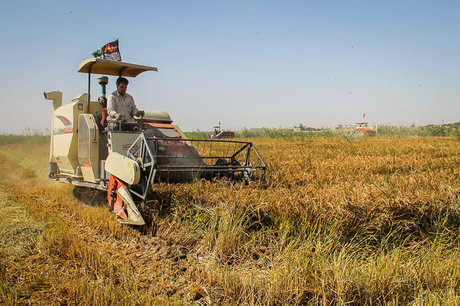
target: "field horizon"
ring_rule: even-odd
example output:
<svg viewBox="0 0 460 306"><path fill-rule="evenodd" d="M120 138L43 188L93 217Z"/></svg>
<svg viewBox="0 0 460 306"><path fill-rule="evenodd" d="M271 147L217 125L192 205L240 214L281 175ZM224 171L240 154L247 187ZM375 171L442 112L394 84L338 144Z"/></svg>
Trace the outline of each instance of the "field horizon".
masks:
<svg viewBox="0 0 460 306"><path fill-rule="evenodd" d="M236 137L244 138L265 137L299 137L320 136L324 137L335 136L347 137L352 135L353 129L351 125L342 127L330 128L310 128L301 123L289 128L276 128L270 127L248 128L244 127L240 129L234 130L236 133ZM393 137L394 136L449 136L460 137L460 122L444 124L431 124L418 126L414 125L407 126L405 125L388 125L386 124L378 125L379 136ZM43 130L26 127L21 134L10 133L6 132L0 133L4 140L0 140L0 144L6 144L6 139L8 139L8 143L19 143L24 142L16 136L29 136L39 138L49 136L50 132L49 129ZM202 130L186 131L185 134L191 138L208 138L212 133L212 129L208 130Z"/></svg>

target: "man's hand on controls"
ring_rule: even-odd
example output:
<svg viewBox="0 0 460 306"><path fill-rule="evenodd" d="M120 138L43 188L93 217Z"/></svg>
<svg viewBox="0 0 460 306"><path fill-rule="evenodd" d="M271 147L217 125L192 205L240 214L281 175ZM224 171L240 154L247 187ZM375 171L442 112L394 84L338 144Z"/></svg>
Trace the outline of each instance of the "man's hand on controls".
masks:
<svg viewBox="0 0 460 306"><path fill-rule="evenodd" d="M119 113L116 113L112 116L116 119L121 120L123 119L123 115ZM141 110L137 112L136 115L138 117L144 116L145 114L145 112Z"/></svg>

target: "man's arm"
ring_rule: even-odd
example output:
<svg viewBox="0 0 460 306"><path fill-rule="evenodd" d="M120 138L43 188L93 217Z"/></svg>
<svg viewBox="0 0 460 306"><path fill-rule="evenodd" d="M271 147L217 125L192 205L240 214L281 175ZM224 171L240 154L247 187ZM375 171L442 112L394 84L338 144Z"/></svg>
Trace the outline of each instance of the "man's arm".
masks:
<svg viewBox="0 0 460 306"><path fill-rule="evenodd" d="M137 116L137 115L139 111L136 105L132 96L131 97L132 104L131 107L131 115L133 116Z"/></svg>

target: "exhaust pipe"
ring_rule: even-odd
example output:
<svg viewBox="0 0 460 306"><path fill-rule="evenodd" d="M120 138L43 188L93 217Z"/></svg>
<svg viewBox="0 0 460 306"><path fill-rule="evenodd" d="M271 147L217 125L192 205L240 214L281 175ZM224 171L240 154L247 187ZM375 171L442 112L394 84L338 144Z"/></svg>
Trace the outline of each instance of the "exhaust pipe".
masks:
<svg viewBox="0 0 460 306"><path fill-rule="evenodd" d="M106 86L108 83L108 77L106 76L102 76L97 79L97 80L100 85L101 85L102 91L102 96L98 98L99 103L101 104L103 108L106 108L107 106L106 90Z"/></svg>

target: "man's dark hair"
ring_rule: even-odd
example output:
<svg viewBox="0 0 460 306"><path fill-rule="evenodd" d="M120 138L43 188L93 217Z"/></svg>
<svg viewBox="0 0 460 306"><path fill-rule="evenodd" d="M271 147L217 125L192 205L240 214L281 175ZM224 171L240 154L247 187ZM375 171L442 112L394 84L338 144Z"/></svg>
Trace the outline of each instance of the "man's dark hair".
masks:
<svg viewBox="0 0 460 306"><path fill-rule="evenodd" d="M128 79L127 79L123 77L119 77L116 81L116 85L117 87L121 84L126 85L130 84L129 83Z"/></svg>

